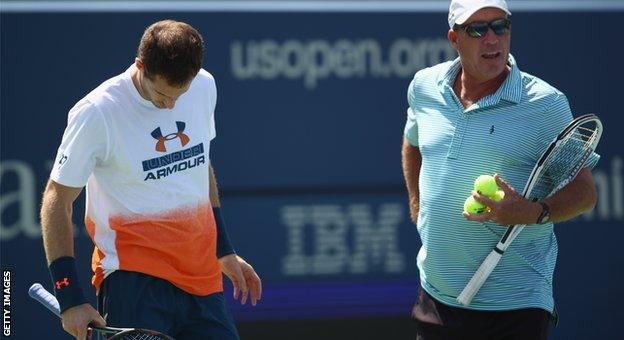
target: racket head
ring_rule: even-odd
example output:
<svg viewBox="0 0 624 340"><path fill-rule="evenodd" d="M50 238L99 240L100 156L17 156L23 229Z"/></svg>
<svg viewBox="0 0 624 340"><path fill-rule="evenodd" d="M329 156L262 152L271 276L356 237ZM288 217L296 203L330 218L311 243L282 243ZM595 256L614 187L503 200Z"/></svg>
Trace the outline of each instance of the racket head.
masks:
<svg viewBox="0 0 624 340"><path fill-rule="evenodd" d="M551 196L574 179L580 170L584 167L594 151L602 135L602 124L599 118L593 114L586 114L575 119L559 134L542 155L535 166L523 193L524 197L533 201Z"/></svg>

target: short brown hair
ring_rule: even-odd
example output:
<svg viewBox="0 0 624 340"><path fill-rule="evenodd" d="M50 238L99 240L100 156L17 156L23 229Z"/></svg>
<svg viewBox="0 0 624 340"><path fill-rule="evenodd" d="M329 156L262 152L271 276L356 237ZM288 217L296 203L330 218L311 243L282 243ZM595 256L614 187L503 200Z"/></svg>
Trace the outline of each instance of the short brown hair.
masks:
<svg viewBox="0 0 624 340"><path fill-rule="evenodd" d="M163 20L153 24L146 29L141 39L136 56L143 62L145 75L150 78L156 75L162 76L171 86L183 86L193 79L197 74L202 66L203 54L203 39L197 30L188 24L171 20Z"/></svg>

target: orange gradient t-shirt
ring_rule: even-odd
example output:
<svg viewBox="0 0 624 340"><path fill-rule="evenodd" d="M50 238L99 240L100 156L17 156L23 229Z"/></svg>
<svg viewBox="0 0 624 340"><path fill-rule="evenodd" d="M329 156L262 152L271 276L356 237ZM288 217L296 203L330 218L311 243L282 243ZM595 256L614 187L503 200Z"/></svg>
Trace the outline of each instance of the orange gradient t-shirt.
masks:
<svg viewBox="0 0 624 340"><path fill-rule="evenodd" d="M93 283L97 290L105 277L116 270L134 271L165 279L186 292L201 296L222 291L222 276L216 254L216 228L209 198L209 161L210 142L216 136L214 116L217 95L214 77L202 68L187 91L179 97L173 109L158 109L150 102L141 97L131 79L134 65L123 73L106 81L78 102L69 112L68 123L51 174L51 180L69 187L86 187L86 202L85 223L89 234L95 245L93 256Z"/></svg>

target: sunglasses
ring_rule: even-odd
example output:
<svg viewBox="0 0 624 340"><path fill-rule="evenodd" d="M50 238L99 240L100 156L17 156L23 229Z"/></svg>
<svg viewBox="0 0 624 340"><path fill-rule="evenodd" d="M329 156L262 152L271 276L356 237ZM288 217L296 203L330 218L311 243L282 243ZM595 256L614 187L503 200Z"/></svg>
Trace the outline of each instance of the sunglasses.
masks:
<svg viewBox="0 0 624 340"><path fill-rule="evenodd" d="M504 19L499 19L488 22L475 22L467 24L457 25L455 27L465 31L469 36L474 38L478 38L482 37L486 35L489 28L491 28L495 34L499 36L508 33L511 25L511 20L506 18L502 18Z"/></svg>

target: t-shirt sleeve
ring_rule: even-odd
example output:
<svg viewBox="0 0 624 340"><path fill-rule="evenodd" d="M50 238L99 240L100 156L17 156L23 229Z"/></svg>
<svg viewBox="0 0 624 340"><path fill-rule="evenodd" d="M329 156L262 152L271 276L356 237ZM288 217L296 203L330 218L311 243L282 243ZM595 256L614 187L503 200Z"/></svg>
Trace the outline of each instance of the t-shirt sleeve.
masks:
<svg viewBox="0 0 624 340"><path fill-rule="evenodd" d="M70 111L68 117L68 123L62 138L61 145L59 146L50 177L53 181L66 186L79 188L85 186L89 177L96 166L107 158L108 148L107 127L100 111L93 104L83 101L77 104Z"/></svg>
<svg viewBox="0 0 624 340"><path fill-rule="evenodd" d="M209 106L208 111L209 109L208 125L210 140L214 139L216 136L215 117L214 119L215 114L217 99L217 92L215 80L212 76L210 79L208 90Z"/></svg>
<svg viewBox="0 0 624 340"><path fill-rule="evenodd" d="M408 88L407 97L408 102L409 106L407 110L407 118L404 130L404 134L405 138L409 141L412 146L418 146L418 128L417 124L416 115L413 109L415 104L416 88L415 90L416 81L416 77L410 84Z"/></svg>

